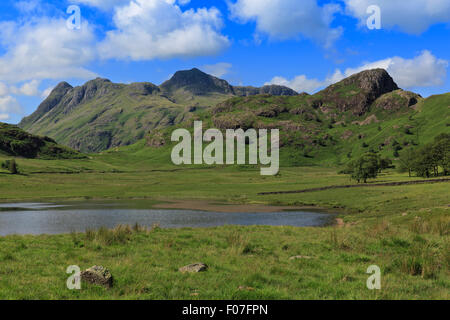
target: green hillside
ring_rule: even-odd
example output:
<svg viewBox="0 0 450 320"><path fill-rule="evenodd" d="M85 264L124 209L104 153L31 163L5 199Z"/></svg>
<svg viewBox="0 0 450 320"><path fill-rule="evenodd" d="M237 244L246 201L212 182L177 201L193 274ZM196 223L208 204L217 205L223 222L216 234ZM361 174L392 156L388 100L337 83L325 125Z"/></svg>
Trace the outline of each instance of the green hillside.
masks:
<svg viewBox="0 0 450 320"><path fill-rule="evenodd" d="M83 158L84 156L78 152L64 146L58 145L55 141L50 138L37 136L30 134L15 126L0 122L0 155L5 156L15 156L27 158L54 159L66 159Z"/></svg>
<svg viewBox="0 0 450 320"><path fill-rule="evenodd" d="M208 108L233 96L257 94L261 92L268 92L281 95L293 95L297 93L289 88L277 86L268 86L261 88L255 88L233 87L225 81L206 74L197 69L186 71L178 71L174 76L159 87L150 83L115 84L108 80L99 78L88 82L82 86L74 88L65 82L60 83L34 113L20 122L20 127L34 134L50 136L58 142L83 152L97 152L118 146L130 145L141 139L152 129L165 127L180 123L191 118L194 111Z"/></svg>
<svg viewBox="0 0 450 320"><path fill-rule="evenodd" d="M218 128L222 130L236 128L276 128L280 129L281 166L316 165L325 165L332 166L341 165L369 151L373 151L392 159L397 157L402 150L430 142L437 134L450 132L450 93L423 99L419 95L399 89L390 76L383 70L373 70L364 72L344 80L314 95L281 96L261 95L246 97L233 97L209 110L201 110L193 113L191 119L177 126L193 130L193 120L202 120L205 128ZM173 145L169 140L174 127L163 130L154 130L146 137L147 145L157 148L161 154L165 154L169 162L170 150ZM368 84L367 78L372 79Z"/></svg>

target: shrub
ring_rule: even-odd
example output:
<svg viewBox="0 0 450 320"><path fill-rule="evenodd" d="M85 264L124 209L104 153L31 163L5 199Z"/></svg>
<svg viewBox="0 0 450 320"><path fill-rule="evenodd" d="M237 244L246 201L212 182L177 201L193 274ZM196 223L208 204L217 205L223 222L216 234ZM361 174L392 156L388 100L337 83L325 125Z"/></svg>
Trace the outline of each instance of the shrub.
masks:
<svg viewBox="0 0 450 320"><path fill-rule="evenodd" d="M5 162L1 163L1 167L4 169L8 170L11 174L18 174L19 172L18 166L15 160L16 159L11 159L13 160L6 160Z"/></svg>

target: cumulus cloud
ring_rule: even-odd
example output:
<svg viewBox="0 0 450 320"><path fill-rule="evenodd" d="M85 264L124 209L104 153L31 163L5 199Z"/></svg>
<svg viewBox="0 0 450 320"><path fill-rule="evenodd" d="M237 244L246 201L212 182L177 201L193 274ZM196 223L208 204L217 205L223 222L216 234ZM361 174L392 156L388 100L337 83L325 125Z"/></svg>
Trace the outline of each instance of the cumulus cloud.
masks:
<svg viewBox="0 0 450 320"><path fill-rule="evenodd" d="M338 69L324 80L308 79L306 75L301 75L289 80L283 77L278 76L273 78L268 84L277 84L287 86L299 92L305 91L308 92L314 92L322 88L337 82L345 78L362 71L378 68L385 69L399 86L405 89L439 86L445 82L447 74L448 61L436 57L430 51L426 50L417 56L411 59L407 59L400 57L393 57L373 62L366 63L356 68L349 68L344 71Z"/></svg>
<svg viewBox="0 0 450 320"><path fill-rule="evenodd" d="M10 96L3 96L5 97L0 97L0 111L3 115L11 113L19 114L22 113L22 108L18 101L14 97Z"/></svg>
<svg viewBox="0 0 450 320"><path fill-rule="evenodd" d="M223 62L211 65L205 65L200 68L203 70L207 73L219 78L225 75L229 72L232 67L232 64Z"/></svg>
<svg viewBox="0 0 450 320"><path fill-rule="evenodd" d="M300 75L290 80L283 77L279 76L274 77L271 81L266 83L267 86L273 84L285 86L293 89L299 92L313 92L324 85L323 82L316 79L308 79L306 75Z"/></svg>
<svg viewBox="0 0 450 320"><path fill-rule="evenodd" d="M420 34L427 30L432 25L439 23L446 23L450 22L450 1L444 0L415 0L403 1L381 0L344 0L346 5L346 10L348 14L354 16L360 20L361 25L366 25L366 21L368 17L367 8L371 5L379 5L381 12L382 28L392 29L396 27L405 32L412 34Z"/></svg>
<svg viewBox="0 0 450 320"><path fill-rule="evenodd" d="M9 91L8 87L2 82L0 82L0 97L3 96L7 95Z"/></svg>
<svg viewBox="0 0 450 320"><path fill-rule="evenodd" d="M283 39L303 37L312 39L328 47L337 39L342 35L342 28L330 28L335 13L341 10L339 5L333 4L327 4L322 7L318 5L316 0L304 0L300 3L296 0L238 0L230 5L231 16L243 23L251 21L256 21L257 31L268 35L272 38L279 39Z"/></svg>
<svg viewBox="0 0 450 320"><path fill-rule="evenodd" d="M147 60L158 58L191 57L217 54L229 45L228 38L220 34L219 30L223 27L223 23L220 12L214 8L182 11L175 1L166 0L135 0L124 6L115 8L114 23L117 29L108 32L106 38L99 46L100 56L105 59L116 58L116 59Z"/></svg>
<svg viewBox="0 0 450 320"><path fill-rule="evenodd" d="M96 74L86 69L84 65L93 60L95 56L93 45L95 38L93 29L85 22L80 30L71 30L66 27L66 21L62 19L41 19L33 22L22 24L11 22L0 23L0 40L6 47L6 53L0 57L0 77L3 81L15 83L25 81L45 79L78 78L84 79L93 78Z"/></svg>
<svg viewBox="0 0 450 320"><path fill-rule="evenodd" d="M38 96L40 92L39 89L40 81L38 80L32 80L30 81L25 83L21 86L19 87L11 86L9 89L10 92L16 95L34 96Z"/></svg>

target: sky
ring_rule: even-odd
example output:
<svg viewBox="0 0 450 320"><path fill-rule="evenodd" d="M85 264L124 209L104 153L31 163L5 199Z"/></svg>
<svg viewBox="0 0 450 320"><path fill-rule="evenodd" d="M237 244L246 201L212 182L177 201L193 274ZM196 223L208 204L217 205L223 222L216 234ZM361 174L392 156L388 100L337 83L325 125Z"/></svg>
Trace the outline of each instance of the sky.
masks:
<svg viewBox="0 0 450 320"><path fill-rule="evenodd" d="M179 70L197 68L228 81L234 85L253 85L278 84L288 86L299 92L313 93L350 75L366 69L385 68L401 88L419 93L425 97L450 91L450 80L447 72L450 59L450 0L413 0L403 1L381 0L119 0L1 0L0 5L0 121L14 124L33 112L59 82L66 81L75 86L97 77L107 78L114 82L123 83L146 81L159 85Z"/></svg>

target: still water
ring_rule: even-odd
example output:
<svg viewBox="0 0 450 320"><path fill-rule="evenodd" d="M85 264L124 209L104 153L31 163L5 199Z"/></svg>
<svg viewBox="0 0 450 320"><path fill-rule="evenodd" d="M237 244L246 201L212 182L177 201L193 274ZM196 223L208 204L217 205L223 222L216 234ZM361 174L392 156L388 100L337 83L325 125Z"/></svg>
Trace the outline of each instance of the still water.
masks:
<svg viewBox="0 0 450 320"><path fill-rule="evenodd" d="M112 228L120 224L132 225L136 223L149 227L157 223L163 228L202 227L212 227L226 225L258 225L303 227L308 226L321 226L326 224L331 220L331 215L326 213L307 211L297 211L240 213L232 212L228 213L191 210L176 210L154 209L148 204L133 205L129 203L115 202L105 202L101 203L87 202L82 204L78 203L57 204L53 203L24 203L0 204L0 235L21 234L56 234L74 232L83 232L87 229L105 227Z"/></svg>

